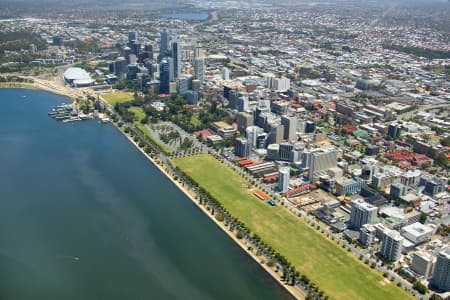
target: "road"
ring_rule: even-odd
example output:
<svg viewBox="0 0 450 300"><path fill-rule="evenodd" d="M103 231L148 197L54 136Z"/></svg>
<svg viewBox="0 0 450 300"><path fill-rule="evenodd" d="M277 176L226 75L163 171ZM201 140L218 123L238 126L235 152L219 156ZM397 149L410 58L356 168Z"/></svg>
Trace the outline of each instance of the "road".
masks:
<svg viewBox="0 0 450 300"><path fill-rule="evenodd" d="M322 233L324 237L328 236L339 245L342 246L342 245L357 257L362 257L363 260L368 260L368 266L375 262L375 269L382 273L382 274L387 273L387 278L401 284L403 288L409 291L418 298L424 299L428 299L428 297L421 294L414 290L412 284L393 271L388 269L386 266L382 266L382 264L373 254L378 251L375 246L367 249L363 249L357 248L346 240L342 233L337 233L329 229L329 227L320 222L314 217L309 215L304 211L297 208L289 201L285 198L281 197L278 193L273 193L267 185L258 182L256 187L260 187L273 198L284 204L285 209L286 208L294 214L302 218L312 226ZM248 181L252 181L256 179L236 165L225 158L222 158L222 161ZM214 151L213 153L217 155Z"/></svg>

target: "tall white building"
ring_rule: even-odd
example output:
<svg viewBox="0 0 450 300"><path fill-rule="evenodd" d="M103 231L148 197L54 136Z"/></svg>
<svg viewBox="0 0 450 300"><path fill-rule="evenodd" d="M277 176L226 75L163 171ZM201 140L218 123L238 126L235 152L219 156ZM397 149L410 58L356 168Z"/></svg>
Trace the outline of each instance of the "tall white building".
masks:
<svg viewBox="0 0 450 300"><path fill-rule="evenodd" d="M288 190L289 186L290 168L291 167L280 167L279 171L278 190L283 193L284 193Z"/></svg>
<svg viewBox="0 0 450 300"><path fill-rule="evenodd" d="M382 237L382 241L380 251L380 255L384 258L390 261L397 261L400 259L403 248L403 243L404 239L398 231L388 229L383 233Z"/></svg>
<svg viewBox="0 0 450 300"><path fill-rule="evenodd" d="M366 202L362 199L357 199L351 202L351 208L350 223L351 227L355 229L360 229L362 225L367 224L374 224L377 213L378 208L375 206Z"/></svg>
<svg viewBox="0 0 450 300"><path fill-rule="evenodd" d="M203 58L203 50L201 46L196 46L194 50L194 59L197 58Z"/></svg>
<svg viewBox="0 0 450 300"><path fill-rule="evenodd" d="M253 146L251 147L256 147L257 145L257 138L260 133L263 133L263 129L257 126L250 126L246 128L246 137L248 142Z"/></svg>
<svg viewBox="0 0 450 300"><path fill-rule="evenodd" d="M331 168L337 167L337 149L314 149L312 150L305 150L302 155L302 164L303 168L309 168L309 180L313 181L313 179L326 174L326 171Z"/></svg>
<svg viewBox="0 0 450 300"><path fill-rule="evenodd" d="M202 83L204 80L204 76L205 72L204 67L204 60L202 57L198 57L194 59L194 78Z"/></svg>
<svg viewBox="0 0 450 300"><path fill-rule="evenodd" d="M274 82L272 89L280 92L284 92L290 89L290 79L289 79L285 77L280 77L282 78L275 78L273 82Z"/></svg>
<svg viewBox="0 0 450 300"><path fill-rule="evenodd" d="M222 70L222 79L225 80L230 80L230 71L227 67L223 67Z"/></svg>
<svg viewBox="0 0 450 300"><path fill-rule="evenodd" d="M445 291L450 291L450 247L448 247L439 252L437 256L433 274L432 279L432 284L440 290Z"/></svg>
<svg viewBox="0 0 450 300"><path fill-rule="evenodd" d="M277 78L272 74L266 74L265 78L267 86L269 89L281 92L284 92L290 89L290 79L285 77Z"/></svg>
<svg viewBox="0 0 450 300"><path fill-rule="evenodd" d="M175 77L174 62L173 58L171 57L167 57L165 58L167 62L169 65L169 80L170 82L174 81Z"/></svg>

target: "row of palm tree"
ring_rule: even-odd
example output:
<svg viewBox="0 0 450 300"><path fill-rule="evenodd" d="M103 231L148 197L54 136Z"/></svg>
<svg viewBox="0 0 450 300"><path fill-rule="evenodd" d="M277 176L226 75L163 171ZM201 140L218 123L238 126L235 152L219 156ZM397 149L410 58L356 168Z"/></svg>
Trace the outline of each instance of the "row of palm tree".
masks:
<svg viewBox="0 0 450 300"><path fill-rule="evenodd" d="M170 174L183 185L188 184L192 190L197 191L197 199L200 205L205 206L208 211L218 220L223 223L231 232L235 233L237 238L244 240L250 245L249 249L254 250L257 255L264 258L268 266L276 269L277 272L281 272L281 280L287 284L294 286L299 286L308 293L306 299L316 299L318 300L330 298L322 291L304 274L300 274L287 258L278 252L271 246L264 242L260 236L252 232L242 221L235 217L212 195L206 190L195 182L189 175L182 171L177 167L174 168L168 160L165 165L160 158L162 153L157 144L155 144L139 131L132 127L127 127L124 131L135 141L137 145L145 151L149 156L155 160L157 164L164 165L166 171ZM188 152L184 155L191 155L196 154L197 150L192 152Z"/></svg>
<svg viewBox="0 0 450 300"><path fill-rule="evenodd" d="M237 238L245 240L249 245L248 249L255 251L256 255L262 257L269 267L274 267L277 271L281 272L281 280L287 284L294 286L301 286L303 290L307 292L313 299L328 299L329 297L312 282L305 274L301 274L287 258L278 252L268 244L256 233L252 233L249 227L239 219L232 216L230 212L212 195L206 190L195 182L195 180L176 166L175 170L178 180L186 182L193 190L197 191L197 199L200 205L205 206L207 210L219 220L221 220L228 229L236 234Z"/></svg>

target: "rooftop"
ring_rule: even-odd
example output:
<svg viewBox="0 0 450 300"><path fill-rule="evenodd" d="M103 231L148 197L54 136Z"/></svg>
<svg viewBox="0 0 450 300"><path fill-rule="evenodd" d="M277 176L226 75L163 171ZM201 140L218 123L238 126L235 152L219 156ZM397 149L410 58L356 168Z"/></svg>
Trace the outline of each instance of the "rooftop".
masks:
<svg viewBox="0 0 450 300"><path fill-rule="evenodd" d="M429 234L433 232L433 229L430 227L426 225L425 225L418 222L404 227L402 229L403 234L404 233L408 233L414 236L419 236L425 234Z"/></svg>
<svg viewBox="0 0 450 300"><path fill-rule="evenodd" d="M80 81L86 81L91 80L91 78L89 74L84 69L75 67L71 67L73 68L68 68L64 73L63 75L66 80L74 81L75 80L82 82Z"/></svg>

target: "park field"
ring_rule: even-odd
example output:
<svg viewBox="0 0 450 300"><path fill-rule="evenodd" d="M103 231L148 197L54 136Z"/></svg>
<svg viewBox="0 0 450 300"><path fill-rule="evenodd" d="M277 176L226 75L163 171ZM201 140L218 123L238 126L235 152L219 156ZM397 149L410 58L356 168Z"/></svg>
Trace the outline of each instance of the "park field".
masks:
<svg viewBox="0 0 450 300"><path fill-rule="evenodd" d="M141 124L141 120L145 118L146 116L146 114L142 107L131 106L133 107L128 108L128 111L130 111L134 113L135 115L135 119L133 123L136 125L136 123L139 124Z"/></svg>
<svg viewBox="0 0 450 300"><path fill-rule="evenodd" d="M174 166L178 167L187 174L221 203L233 216L238 218L248 226L252 232L256 233L268 244L291 262L301 274L305 274L322 290L333 299L360 299L381 300L414 299L412 295L401 288L397 287L395 283L388 283L381 273L369 268L356 257L339 246L283 207L279 206L273 207L259 200L252 194L252 190L247 188L246 181L230 168L208 154L173 159Z"/></svg>
<svg viewBox="0 0 450 300"><path fill-rule="evenodd" d="M134 97L132 93L128 92L118 91L119 92L108 93L102 94L101 97L107 101L111 106L113 106L117 103L121 103L130 101L134 100Z"/></svg>

